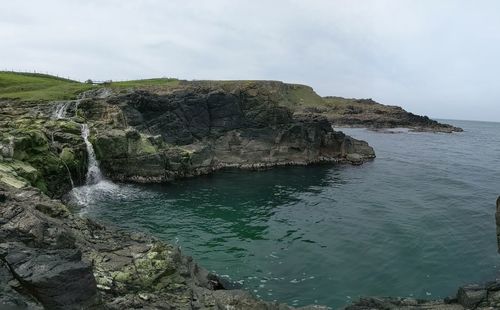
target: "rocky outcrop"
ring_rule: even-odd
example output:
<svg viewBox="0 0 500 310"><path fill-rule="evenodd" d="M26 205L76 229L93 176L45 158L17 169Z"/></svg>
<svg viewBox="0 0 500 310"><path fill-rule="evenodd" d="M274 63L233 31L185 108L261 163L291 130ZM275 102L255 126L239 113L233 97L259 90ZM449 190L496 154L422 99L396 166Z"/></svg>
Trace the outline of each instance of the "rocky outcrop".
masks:
<svg viewBox="0 0 500 310"><path fill-rule="evenodd" d="M313 107L306 107L300 110L303 112L324 115L337 127L364 127L376 129L385 128L409 128L415 131L443 132L447 133L464 131L462 129L451 125L438 122L426 116L417 115L407 111L400 107L396 106L383 105L371 99L350 99L338 97L324 97L324 105L317 105Z"/></svg>
<svg viewBox="0 0 500 310"><path fill-rule="evenodd" d="M79 106L82 116L93 125L92 139L103 170L111 179L123 181L158 182L208 173L224 168L258 169L283 165L302 165L325 162L349 162L358 164L375 156L372 148L365 142L354 139L334 130L326 118L318 115L294 115L289 108L279 105L279 101L268 88L264 87L257 92L252 88L245 88L239 84L229 89L200 86L190 86L166 92L136 90L122 94L109 92L105 97L98 94L87 93L88 100L83 100Z"/></svg>
<svg viewBox="0 0 500 310"><path fill-rule="evenodd" d="M67 119L54 119L50 116L57 107L58 103L27 103L12 101L0 100L0 180L18 188L30 185L38 188L51 197L60 197L71 189L72 183L76 185L81 184L86 172L86 151L80 133L82 119L71 120Z"/></svg>

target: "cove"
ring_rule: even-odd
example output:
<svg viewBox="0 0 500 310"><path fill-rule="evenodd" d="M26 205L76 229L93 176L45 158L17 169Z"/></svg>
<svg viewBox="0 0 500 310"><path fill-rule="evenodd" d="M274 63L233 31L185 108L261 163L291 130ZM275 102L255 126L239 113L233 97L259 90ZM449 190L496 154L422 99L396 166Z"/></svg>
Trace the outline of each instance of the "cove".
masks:
<svg viewBox="0 0 500 310"><path fill-rule="evenodd" d="M465 132L449 135L426 133L409 133L387 134L358 129L343 129L346 133L369 142L377 151L377 159L359 167L336 165L279 168L256 172L230 170L207 176L177 181L170 184L145 186L131 185L95 186L84 212L87 216L107 221L132 230L143 230L180 246L184 253L191 255L203 266L251 291L264 299L286 302L292 305L322 304L337 308L361 296L411 296L421 298L440 298L453 294L460 284L489 280L498 275L494 217L494 202L500 190L498 156L500 152L500 123L491 123L453 121L453 125L463 127Z"/></svg>

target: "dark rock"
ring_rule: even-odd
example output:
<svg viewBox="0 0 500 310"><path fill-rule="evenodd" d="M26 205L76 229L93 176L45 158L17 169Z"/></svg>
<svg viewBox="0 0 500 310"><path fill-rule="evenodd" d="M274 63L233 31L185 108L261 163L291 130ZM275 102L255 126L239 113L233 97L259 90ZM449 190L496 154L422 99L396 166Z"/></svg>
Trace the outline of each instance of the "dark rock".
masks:
<svg viewBox="0 0 500 310"><path fill-rule="evenodd" d="M483 286L477 285L467 285L469 286L464 286L459 289L457 296L458 303L465 307L465 308L472 309L479 305L480 303L486 299L487 295L487 290Z"/></svg>
<svg viewBox="0 0 500 310"><path fill-rule="evenodd" d="M336 127L353 127L382 128L397 128L402 127L411 129L417 131L444 132L444 133L459 132L463 131L463 129L448 124L444 124L431 119L429 117L417 115L406 111L398 106L392 106L381 104L371 99L352 99L337 97L325 97L325 106L320 112L313 112L325 115Z"/></svg>
<svg viewBox="0 0 500 310"><path fill-rule="evenodd" d="M496 224L497 242L497 248L500 253L500 195L497 199L496 204L496 209L495 216Z"/></svg>
<svg viewBox="0 0 500 310"><path fill-rule="evenodd" d="M89 308L98 304L99 299L97 294L96 285L91 266L81 260L81 253L77 250L50 250L30 248L18 243L3 244L1 251L4 252L1 258L9 267L13 275L23 286L28 291L45 307L51 309L72 309Z"/></svg>

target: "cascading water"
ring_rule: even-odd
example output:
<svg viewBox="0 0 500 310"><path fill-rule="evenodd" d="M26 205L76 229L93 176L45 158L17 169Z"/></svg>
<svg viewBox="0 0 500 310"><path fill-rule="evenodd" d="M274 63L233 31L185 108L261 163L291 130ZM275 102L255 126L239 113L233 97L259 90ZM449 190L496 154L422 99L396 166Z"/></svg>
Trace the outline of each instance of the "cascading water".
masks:
<svg viewBox="0 0 500 310"><path fill-rule="evenodd" d="M87 124L82 124L81 131L81 135L86 145L88 164L85 185L74 188L70 193L69 197L71 202L83 208L81 209L81 213L86 213L87 211L86 207L90 206L94 199L101 199L106 196L115 196L120 195L120 187L110 181L105 179L99 167L99 164L96 158L95 152L92 144L89 140L89 136L90 132Z"/></svg>
<svg viewBox="0 0 500 310"><path fill-rule="evenodd" d="M63 119L67 118L67 114L73 110L74 110L74 114L73 117L77 116L77 113L78 107L81 101L81 99L76 100L68 101L61 102L57 104L55 110L53 111L52 118L55 119ZM71 115L70 118L72 117Z"/></svg>
<svg viewBox="0 0 500 310"><path fill-rule="evenodd" d="M89 129L87 124L82 124L82 131L81 135L86 145L88 162L88 168L86 176L86 185L90 185L99 183L103 178L95 154L93 146L88 139L89 135Z"/></svg>
<svg viewBox="0 0 500 310"><path fill-rule="evenodd" d="M66 115L66 112L68 108L72 102L70 101L66 101L68 102L63 102L57 105L55 110L53 114L53 118L58 119L64 119Z"/></svg>

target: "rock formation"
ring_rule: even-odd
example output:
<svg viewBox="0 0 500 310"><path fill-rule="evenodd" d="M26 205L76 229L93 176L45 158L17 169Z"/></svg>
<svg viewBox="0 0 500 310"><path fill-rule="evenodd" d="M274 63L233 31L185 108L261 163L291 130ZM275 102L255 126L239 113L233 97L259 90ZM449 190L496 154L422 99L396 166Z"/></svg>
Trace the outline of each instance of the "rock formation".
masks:
<svg viewBox="0 0 500 310"><path fill-rule="evenodd" d="M332 129L331 125L325 117L312 115L295 115L286 107L280 106L278 100L272 97L273 93L261 85L257 86L258 92L252 92L256 88L246 88L240 84L228 89L199 86L190 86L166 92L152 91L133 91L122 94L109 92L104 97L96 93L86 93L91 98L80 102L79 109L83 117L93 125L93 141L101 166L111 179L123 181L152 182L168 181L176 178L204 174L226 167L256 169L284 165L302 165L325 162L349 162L357 164L374 157L373 149L365 142L354 139Z"/></svg>
<svg viewBox="0 0 500 310"><path fill-rule="evenodd" d="M338 97L324 97L324 104L311 107L307 107L302 110L303 112L324 115L337 127L363 127L376 129L387 128L409 128L414 131L445 132L443 133L459 132L463 131L461 128L435 121L426 116L422 116L411 113L398 106L383 105L371 99L349 99Z"/></svg>

